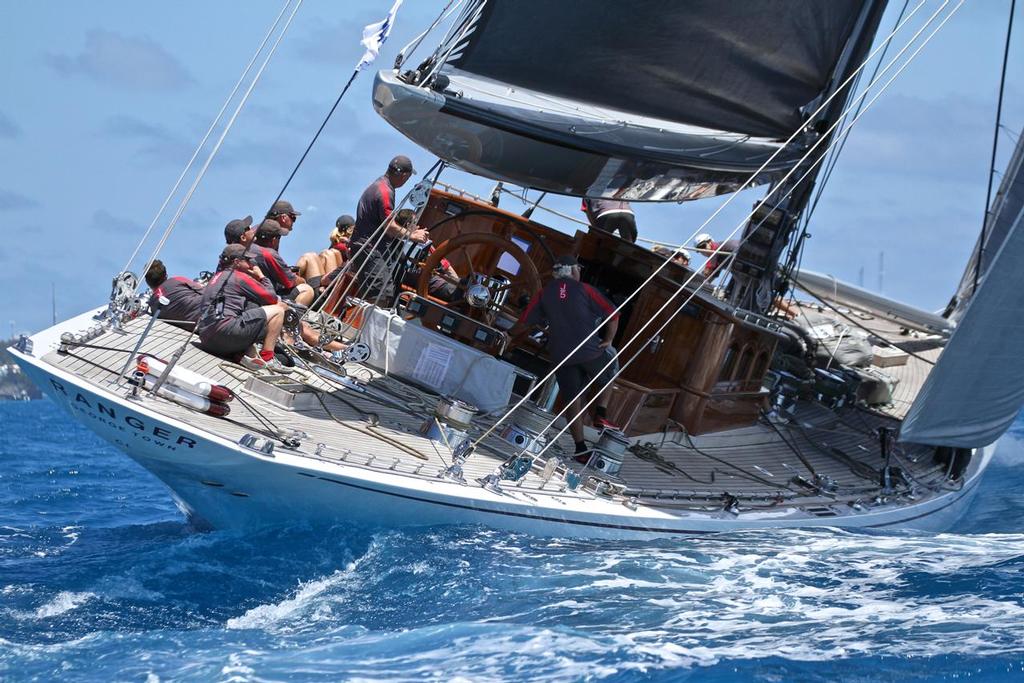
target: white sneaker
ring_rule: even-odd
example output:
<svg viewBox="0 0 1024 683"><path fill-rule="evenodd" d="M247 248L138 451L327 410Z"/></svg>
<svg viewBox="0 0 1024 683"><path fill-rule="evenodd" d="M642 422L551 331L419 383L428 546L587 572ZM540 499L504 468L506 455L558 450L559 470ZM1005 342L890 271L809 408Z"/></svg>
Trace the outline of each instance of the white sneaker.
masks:
<svg viewBox="0 0 1024 683"><path fill-rule="evenodd" d="M253 370L260 370L265 369L268 365L266 361L265 361L259 356L252 357L243 355L239 363L244 367Z"/></svg>
<svg viewBox="0 0 1024 683"><path fill-rule="evenodd" d="M293 372L294 368L290 368L284 365L274 357L268 361L264 361L264 368L272 372L283 374L289 374Z"/></svg>

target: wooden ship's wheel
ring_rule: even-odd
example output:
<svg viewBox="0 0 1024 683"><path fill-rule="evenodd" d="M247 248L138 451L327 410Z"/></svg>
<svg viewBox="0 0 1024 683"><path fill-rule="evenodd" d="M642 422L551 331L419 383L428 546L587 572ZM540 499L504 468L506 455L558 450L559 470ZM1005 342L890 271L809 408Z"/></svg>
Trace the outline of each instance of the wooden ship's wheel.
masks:
<svg viewBox="0 0 1024 683"><path fill-rule="evenodd" d="M512 240L494 233L467 233L452 238L440 244L423 262L417 285L417 294L428 297L431 279L437 275L456 288L456 293L451 299L451 305L472 318L493 326L498 317L504 316L516 320L531 297L541 288L541 279L537 268L528 254ZM460 276L456 279L439 267L444 258L459 264L453 267ZM515 261L514 272L509 261L503 258L507 255Z"/></svg>

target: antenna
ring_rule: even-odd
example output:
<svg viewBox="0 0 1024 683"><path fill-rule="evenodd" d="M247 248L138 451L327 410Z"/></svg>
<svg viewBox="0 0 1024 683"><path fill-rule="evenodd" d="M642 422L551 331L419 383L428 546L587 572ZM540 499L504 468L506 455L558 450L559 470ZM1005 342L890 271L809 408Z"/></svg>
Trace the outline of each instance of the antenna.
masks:
<svg viewBox="0 0 1024 683"><path fill-rule="evenodd" d="M858 286L862 288L864 287L864 278L865 270L862 264L859 269L858 278Z"/></svg>
<svg viewBox="0 0 1024 683"><path fill-rule="evenodd" d="M52 324L55 325L57 324L56 304L55 283L51 281L51 292L52 314Z"/></svg>

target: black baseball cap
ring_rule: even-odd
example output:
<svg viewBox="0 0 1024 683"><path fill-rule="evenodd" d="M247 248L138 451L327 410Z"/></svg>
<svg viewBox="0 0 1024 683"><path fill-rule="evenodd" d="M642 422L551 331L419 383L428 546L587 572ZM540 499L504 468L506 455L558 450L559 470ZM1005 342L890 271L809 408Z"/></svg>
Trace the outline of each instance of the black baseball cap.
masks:
<svg viewBox="0 0 1024 683"><path fill-rule="evenodd" d="M285 200L278 200L273 205L268 213L269 217L285 214L291 214L297 216L301 215L301 213L295 209L291 203Z"/></svg>
<svg viewBox="0 0 1024 683"><path fill-rule="evenodd" d="M388 168L391 170L399 172L415 174L416 173L413 167L411 160L405 155L396 155L390 162Z"/></svg>
<svg viewBox="0 0 1024 683"><path fill-rule="evenodd" d="M556 258L555 263L556 266L578 266L579 263L575 255L567 254L568 255L563 255Z"/></svg>
<svg viewBox="0 0 1024 683"><path fill-rule="evenodd" d="M244 218L231 220L225 227L224 231L225 239L228 244L236 244L240 242L241 237L250 227L253 221L252 215L249 215Z"/></svg>
<svg viewBox="0 0 1024 683"><path fill-rule="evenodd" d="M240 258L251 258L251 255L245 246L241 244L228 244L223 250L220 256L220 262L226 264Z"/></svg>
<svg viewBox="0 0 1024 683"><path fill-rule="evenodd" d="M265 237L281 236L289 234L288 232L278 221L271 219L266 219L260 223L260 224L256 231L256 238L259 239Z"/></svg>
<svg viewBox="0 0 1024 683"><path fill-rule="evenodd" d="M336 221L336 228L346 227L355 225L355 219L350 215L345 214L338 217Z"/></svg>

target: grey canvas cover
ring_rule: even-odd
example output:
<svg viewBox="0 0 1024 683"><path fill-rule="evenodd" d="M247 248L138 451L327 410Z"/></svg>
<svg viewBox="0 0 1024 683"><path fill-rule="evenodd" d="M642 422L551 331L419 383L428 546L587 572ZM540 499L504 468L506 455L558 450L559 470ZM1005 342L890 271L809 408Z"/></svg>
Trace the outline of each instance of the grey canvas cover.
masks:
<svg viewBox="0 0 1024 683"><path fill-rule="evenodd" d="M487 0L467 42L459 45L448 62L463 70L517 86L652 117L760 137L787 138L805 122L801 109L813 102L826 87L843 52L873 0L590 0L581 3L558 0Z"/></svg>
<svg viewBox="0 0 1024 683"><path fill-rule="evenodd" d="M1024 332L1024 222L1024 210L1020 210L1011 224L1001 247L991 258L991 265L939 359L906 416L900 437L905 442L968 448L983 447L996 441L1012 423L1024 404L1024 354L1021 349Z"/></svg>

